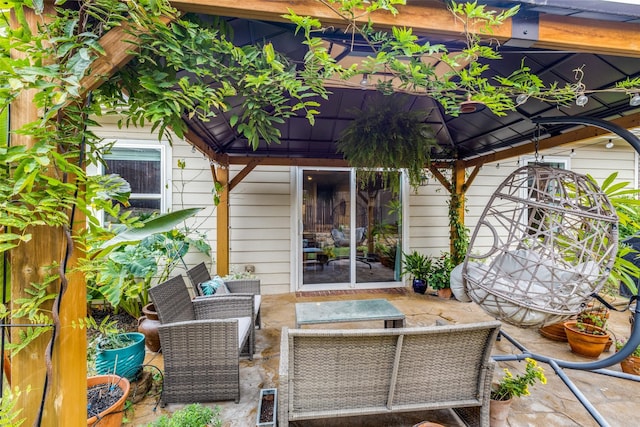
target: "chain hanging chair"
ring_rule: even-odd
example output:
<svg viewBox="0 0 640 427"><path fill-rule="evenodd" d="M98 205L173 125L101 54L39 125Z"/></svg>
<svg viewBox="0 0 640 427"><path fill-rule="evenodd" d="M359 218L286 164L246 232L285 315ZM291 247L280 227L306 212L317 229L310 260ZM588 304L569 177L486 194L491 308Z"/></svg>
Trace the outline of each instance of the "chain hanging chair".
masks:
<svg viewBox="0 0 640 427"><path fill-rule="evenodd" d="M616 256L618 241L617 227L618 217L611 203L595 182L583 175L567 170L534 164L518 168L496 189L478 222L471 239L469 249L461 270L465 294L495 318L520 327L537 327L564 320L581 311L594 293L600 290L608 277Z"/></svg>

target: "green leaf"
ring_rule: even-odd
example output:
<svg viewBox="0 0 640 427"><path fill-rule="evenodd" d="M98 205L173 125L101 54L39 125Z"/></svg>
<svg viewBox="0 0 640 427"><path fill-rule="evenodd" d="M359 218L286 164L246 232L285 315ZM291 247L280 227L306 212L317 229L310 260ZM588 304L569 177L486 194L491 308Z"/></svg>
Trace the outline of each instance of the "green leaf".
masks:
<svg viewBox="0 0 640 427"><path fill-rule="evenodd" d="M101 245L101 254L106 251L111 250L120 245L138 242L152 234L166 232L170 230L180 223L191 217L203 209L201 208L191 208L189 209L180 210L157 216L148 220L143 223L142 227L138 228L130 228L112 238L108 241Z"/></svg>

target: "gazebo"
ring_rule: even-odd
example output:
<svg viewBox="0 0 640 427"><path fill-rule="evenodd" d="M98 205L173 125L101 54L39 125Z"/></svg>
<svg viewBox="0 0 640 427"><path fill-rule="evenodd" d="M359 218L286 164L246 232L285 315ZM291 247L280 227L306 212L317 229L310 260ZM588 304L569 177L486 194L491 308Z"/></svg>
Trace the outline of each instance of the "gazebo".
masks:
<svg viewBox="0 0 640 427"><path fill-rule="evenodd" d="M581 98L573 108L559 108L552 103L522 98L514 110L498 117L481 104L465 104L458 116L449 115L433 98L418 94L407 94L411 108L430 111L425 120L433 129L439 145L451 149L431 152L432 164L428 167L438 180L461 195L468 189L483 164L511 158L535 150L532 141L536 138L540 150L610 133L612 127L628 129L640 126L640 99L622 90L611 90L618 83L640 77L640 48L635 40L640 30L640 5L618 4L614 12L602 2L530 1L519 2L487 0L478 2L490 7L501 8L520 4L522 11L495 30L490 39L501 44L503 59L489 70L489 77L510 75L523 61L544 80L572 84L576 82L576 69L585 71L579 82L584 85L577 95L589 97L587 103ZM254 150L229 122L239 105L207 122L185 116L188 129L185 138L212 161L212 177L223 189L217 213L218 272L225 275L229 267L229 212L224 202L238 183L258 165L323 166L348 166L335 149L336 138L352 118L351 107L362 107L381 96L372 85L362 88L361 75L353 81L329 84L331 95L321 105L313 127L303 116L291 117L279 126L280 144L261 144ZM234 30L238 44L252 44L268 40L295 62L304 56L305 50L293 26L281 17L293 6L297 14L317 17L328 26L342 23L329 9L312 0L294 2L253 0L241 2L227 0L170 2L180 11L223 17ZM77 403L85 400L85 371L76 367L85 365L85 331L71 327L73 320L84 317L86 293L84 279L71 276L61 315L61 328L52 358L53 381L51 392L56 397L47 400L45 425L54 425L56 420L83 420L85 408ZM463 46L462 29L452 18L445 1L434 0L401 5L398 17L378 12L372 18L379 28L410 27L422 39L460 50ZM33 241L11 250L11 285L13 298L22 297L29 282L43 279L39 267L60 260L56 242L62 238L59 230L43 229L34 231ZM105 51L81 85L86 92L100 85L105 75L110 75L131 59L127 39L132 36L119 26L109 31L100 41ZM339 29L325 31L322 36L332 56L347 63L369 53ZM37 360L26 354L12 360L13 383L23 389L30 384L40 388L44 372ZM28 97L23 95L14 101L11 111L11 129L16 129L38 117ZM25 400L21 403L28 418L36 412L39 400ZM15 134L12 144L29 146L33 141ZM607 122L610 128L582 126L602 122L585 120L584 116ZM228 165L242 165L242 171L233 177L228 174ZM43 353L47 342L39 341L30 354ZM451 168L454 182L449 182L441 172L443 168ZM368 81L385 78L373 74ZM34 23L34 16L26 16Z"/></svg>

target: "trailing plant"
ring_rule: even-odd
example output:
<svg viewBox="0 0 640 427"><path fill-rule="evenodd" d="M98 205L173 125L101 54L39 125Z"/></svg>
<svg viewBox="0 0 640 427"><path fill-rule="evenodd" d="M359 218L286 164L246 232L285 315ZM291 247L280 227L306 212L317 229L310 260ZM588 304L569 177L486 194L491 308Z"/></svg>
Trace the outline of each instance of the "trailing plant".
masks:
<svg viewBox="0 0 640 427"><path fill-rule="evenodd" d="M556 82L546 84L523 62L518 70L507 76L499 76L489 79L484 75L493 62L502 59L498 43L487 45L482 38L491 37L493 29L518 13L519 6L499 11L487 8L477 2L460 3L452 1L447 4L454 19L462 26L466 44L465 48L455 52L449 52L445 45L426 42L413 33L413 28L393 28L388 31L378 31L372 26L371 13L385 10L394 15L400 12L394 5L406 3L401 1L330 0L323 3L345 22L345 32L351 34L353 43L365 43L371 50L371 54L347 68L341 67L334 58L330 56L321 38L314 35L323 29L320 21L311 17L298 15L291 8L285 17L297 26L298 31L302 32L310 51L305 58L305 68L310 72L317 72L319 77L348 80L355 75L368 76L368 80L373 80L377 72L385 76L377 81L375 86L384 93L404 92L425 94L437 100L449 115L459 115L461 101L475 101L484 104L496 115L502 116L517 106L517 95L563 105L573 102L579 92L589 92L582 81L584 76L582 70L576 71L576 82L561 86ZM640 85L640 79L632 79L617 85L615 90L626 93L634 93L630 88ZM435 67L445 63L448 68L443 72ZM459 64L469 64L463 68Z"/></svg>
<svg viewBox="0 0 640 427"><path fill-rule="evenodd" d="M337 151L342 153L351 166L359 168L358 174L361 183L375 182L380 176L379 168L386 173L381 175L387 187L399 189L399 176L396 171L406 169L411 187L416 189L420 186L424 167L429 163L431 149L437 145L430 126L424 122L427 112L408 111L403 104L403 97L397 97L384 97L378 102L372 103L363 110L356 113L355 118L349 123L336 142Z"/></svg>
<svg viewBox="0 0 640 427"><path fill-rule="evenodd" d="M468 250L469 242L469 230L465 225L460 214L460 208L464 200L464 195L458 194L454 189L450 193L450 197L448 201L448 209L449 223L451 230L451 238L453 249L451 256L451 261L454 266L463 262Z"/></svg>
<svg viewBox="0 0 640 427"><path fill-rule="evenodd" d="M538 380L543 384L547 383L543 368L539 366L535 360L530 358L525 358L526 364L525 373L514 376L506 367L504 370L504 375L491 391L491 399L503 401L508 400L514 397L518 397L525 396L530 394L529 387L534 385Z"/></svg>

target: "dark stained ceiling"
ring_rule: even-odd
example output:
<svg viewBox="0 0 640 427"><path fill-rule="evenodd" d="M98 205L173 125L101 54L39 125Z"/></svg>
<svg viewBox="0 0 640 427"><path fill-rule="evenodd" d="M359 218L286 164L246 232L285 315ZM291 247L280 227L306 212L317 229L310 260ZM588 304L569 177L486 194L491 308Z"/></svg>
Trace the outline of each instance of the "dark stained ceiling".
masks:
<svg viewBox="0 0 640 427"><path fill-rule="evenodd" d="M640 77L640 58L566 51L544 50L527 47L532 44L528 37L536 37L527 31L521 31L528 34L524 39L516 38L502 45L499 50L504 59L492 62L486 77L507 76L519 67L522 61L547 84L557 82L560 86L575 83L575 70L581 68L584 72L583 84L591 91L588 102L583 108L574 104L559 107L548 103L530 99L505 116L499 117L486 108L475 112L454 117L446 114L436 101L423 95L393 95L403 97L405 108L425 112L425 122L430 124L442 149L433 151L432 160L468 160L527 144L533 149L532 141L538 131L531 119L538 117L567 117L586 116L608 120L639 112L640 107L631 107L629 94L602 91L626 79ZM382 95L372 88L363 89L357 87L334 87L328 100L318 100L321 105L313 127L303 116L290 119L280 126L282 136L280 145L261 142L257 150L253 150L248 144L228 123L229 116L237 112L237 106L208 122L201 122L195 119L187 120L190 132L210 147L216 154L242 158L341 159L341 155L336 152L334 143L357 111L380 102ZM489 6L508 7L516 3L522 4L518 22L514 19L514 32L529 28L541 13L568 16L576 16L611 21L637 22L640 16L640 6L612 4L604 1L536 0L517 2L489 0L480 2ZM292 26L281 23L229 18L238 45L271 41L276 49L285 54L295 63L301 61L305 51L300 37L295 35ZM349 42L338 30L323 32L323 37L336 52L341 52ZM572 130L576 125L548 124L539 129L540 140ZM445 43L451 52L462 47L461 40L417 34L433 43Z"/></svg>

